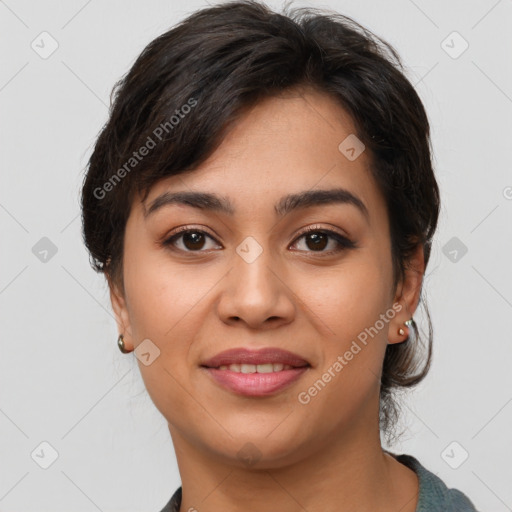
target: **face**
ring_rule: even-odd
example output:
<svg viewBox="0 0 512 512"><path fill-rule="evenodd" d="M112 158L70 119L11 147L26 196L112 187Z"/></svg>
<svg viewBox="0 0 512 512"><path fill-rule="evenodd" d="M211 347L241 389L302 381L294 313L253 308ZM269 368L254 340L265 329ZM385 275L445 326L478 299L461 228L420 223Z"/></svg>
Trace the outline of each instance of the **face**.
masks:
<svg viewBox="0 0 512 512"><path fill-rule="evenodd" d="M124 249L124 296L111 287L112 302L127 346L149 354L137 360L150 397L167 420L176 450L190 446L230 464L242 464L244 450L256 451L262 465L279 466L327 447L333 440L372 436L377 428L381 368L387 344L403 342L407 336L396 333L416 308L421 279L410 276L393 289L389 227L385 203L369 171L369 155L358 146L352 121L342 107L321 93L312 91L278 96L261 102L236 123L211 158L192 171L159 181L143 203L136 199L127 222ZM254 367L206 368L204 363L221 352L236 348L254 351L265 348L279 349L293 353L297 359L289 369L265 365L252 374ZM179 192L213 194L218 200L182 202L168 195Z"/></svg>

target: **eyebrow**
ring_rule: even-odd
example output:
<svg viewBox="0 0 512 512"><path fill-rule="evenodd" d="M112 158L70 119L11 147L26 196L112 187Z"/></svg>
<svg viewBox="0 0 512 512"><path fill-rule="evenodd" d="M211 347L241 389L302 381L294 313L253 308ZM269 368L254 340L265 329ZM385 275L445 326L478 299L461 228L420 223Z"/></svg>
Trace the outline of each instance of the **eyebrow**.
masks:
<svg viewBox="0 0 512 512"><path fill-rule="evenodd" d="M293 211L319 205L336 204L349 204L355 206L369 222L369 212L363 201L351 192L342 188L323 190L309 190L283 196L274 207L277 216L281 217ZM213 211L227 214L231 216L235 214L235 208L229 199L212 193L191 191L183 191L179 192L165 192L155 199L144 213L145 219L164 206L172 204L179 204L191 206L202 210Z"/></svg>

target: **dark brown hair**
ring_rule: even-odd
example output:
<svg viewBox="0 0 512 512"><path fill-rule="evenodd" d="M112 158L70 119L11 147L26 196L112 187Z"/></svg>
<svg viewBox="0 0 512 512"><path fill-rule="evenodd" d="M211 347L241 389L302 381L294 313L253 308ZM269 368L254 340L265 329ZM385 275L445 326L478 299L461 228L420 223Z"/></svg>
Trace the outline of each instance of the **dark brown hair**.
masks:
<svg viewBox="0 0 512 512"><path fill-rule="evenodd" d="M423 246L426 267L439 214L440 196L432 166L429 122L420 98L405 75L401 60L392 46L350 18L334 12L310 8L283 9L283 13L277 13L261 2L247 0L222 3L197 11L151 42L112 91L109 118L99 134L88 164L81 196L84 241L90 253L92 268L103 273L123 291L122 266L125 225L136 193L145 199L151 187L160 179L194 169L215 151L232 123L260 100L294 88L313 88L334 98L352 117L359 139L364 143L372 161L371 172L386 202L390 223L393 270L395 289L418 243ZM389 440L399 414L394 391L420 383L429 370L432 352L432 326L426 306L429 327L427 356L419 359L419 330L413 325L416 341L387 345L381 381L380 425Z"/></svg>

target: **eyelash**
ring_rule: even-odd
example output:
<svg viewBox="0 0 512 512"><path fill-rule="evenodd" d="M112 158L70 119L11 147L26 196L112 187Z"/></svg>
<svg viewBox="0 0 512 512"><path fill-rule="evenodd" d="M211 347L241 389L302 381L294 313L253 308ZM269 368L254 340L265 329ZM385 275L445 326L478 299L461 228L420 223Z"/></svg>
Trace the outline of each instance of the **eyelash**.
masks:
<svg viewBox="0 0 512 512"><path fill-rule="evenodd" d="M292 245L294 245L298 240L311 233L320 233L328 236L336 241L338 245L336 249L328 251L298 251L301 252L305 252L316 253L326 255L331 255L347 249L351 249L357 247L356 243L344 236L334 231L319 227L320 226L310 226L300 233L294 241ZM210 252L208 251L200 250L194 251L178 249L174 246L175 241L179 239L183 234L190 233L200 233L209 237L215 241L212 235L203 230L185 226L180 228L173 234L162 242L162 245L171 249L172 250L188 253L195 253Z"/></svg>

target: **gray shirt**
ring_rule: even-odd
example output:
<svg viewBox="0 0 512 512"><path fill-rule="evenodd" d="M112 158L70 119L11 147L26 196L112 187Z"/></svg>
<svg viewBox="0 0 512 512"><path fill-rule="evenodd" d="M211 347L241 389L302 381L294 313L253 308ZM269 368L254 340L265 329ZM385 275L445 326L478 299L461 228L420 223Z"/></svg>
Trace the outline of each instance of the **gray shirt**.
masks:
<svg viewBox="0 0 512 512"><path fill-rule="evenodd" d="M413 470L417 474L419 482L419 494L416 512L478 512L468 497L459 490L452 488L448 488L442 480L423 466L415 457L405 454L397 455L390 452L386 451L400 462ZM165 506L160 512L178 512L181 504L182 492L182 487L179 487Z"/></svg>

